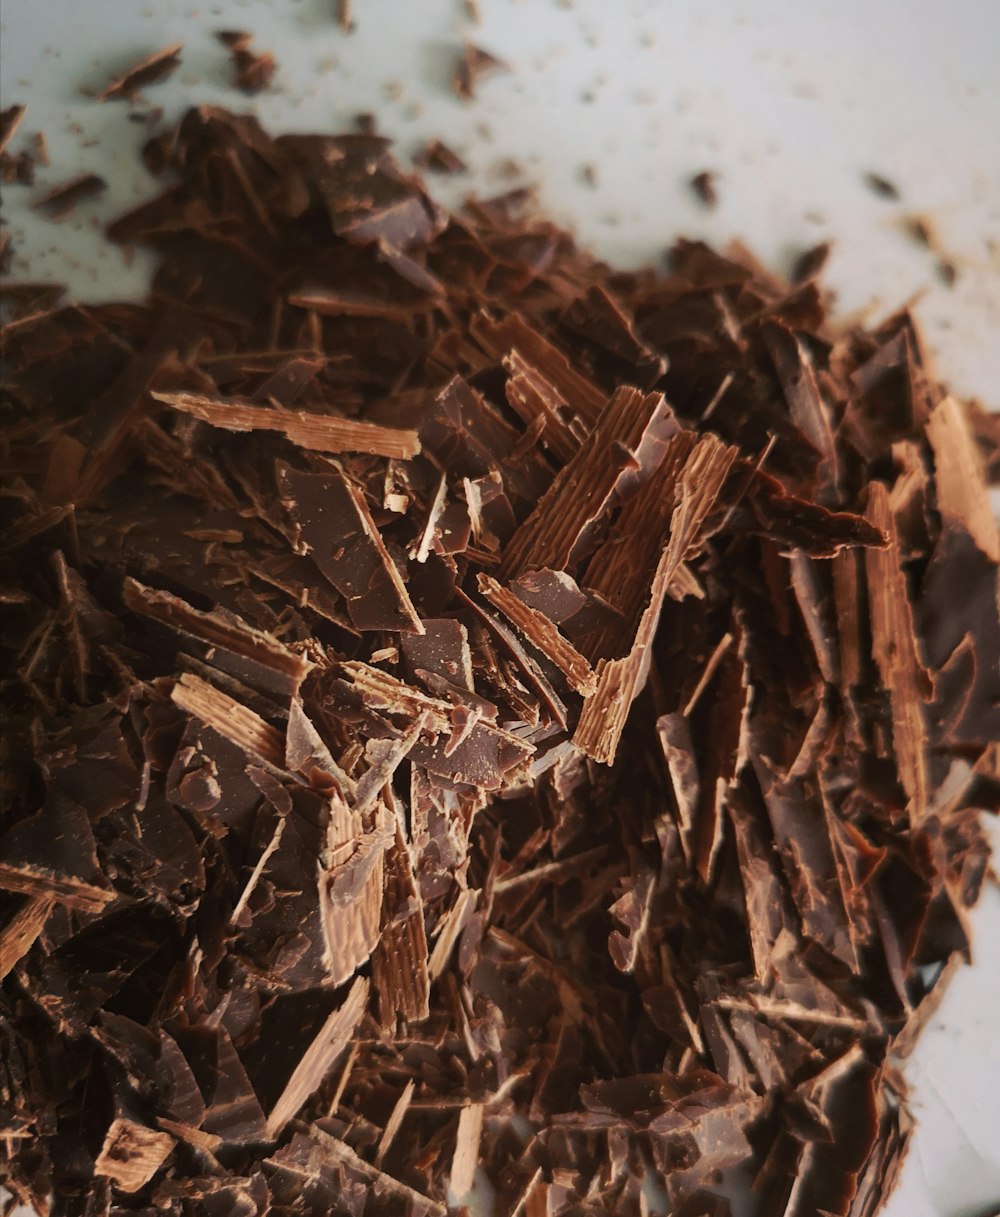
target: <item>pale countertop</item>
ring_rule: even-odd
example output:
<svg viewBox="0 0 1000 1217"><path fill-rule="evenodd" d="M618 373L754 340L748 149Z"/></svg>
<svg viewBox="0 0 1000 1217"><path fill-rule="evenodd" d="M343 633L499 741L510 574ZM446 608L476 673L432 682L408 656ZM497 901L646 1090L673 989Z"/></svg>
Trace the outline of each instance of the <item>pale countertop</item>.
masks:
<svg viewBox="0 0 1000 1217"><path fill-rule="evenodd" d="M334 131L368 110L406 154L431 137L445 139L471 166L468 178L431 178L439 194L494 193L520 183L538 186L542 210L611 261L631 267L657 258L675 236L742 240L766 262L782 269L794 254L824 239L836 242L825 276L845 315L866 309L873 320L912 298L942 375L956 391L1000 407L1000 0L630 0L479 0L482 22L472 26L460 0L355 0L356 32L346 37L334 22L335 0L4 0L0 25L0 105L29 104L20 135L44 129L53 161L32 187L4 187L3 209L15 242L14 276L64 281L78 300L142 293L149 264L140 254L127 266L120 251L105 245L98 226L156 189L136 158L149 130L129 121L126 103L99 105L82 94L166 43L184 42L183 65L171 80L148 89L149 104L174 115L196 101L254 110L273 129ZM1000 1201L1000 890L991 882L973 919L978 931L975 966L961 971L908 1066L919 1127L901 1181L884 1217L972 1217ZM228 55L212 34L222 28L248 29L280 62L273 89L251 100L231 88ZM107 178L109 191L58 226L28 213L26 204L85 169ZM463 36L504 59L513 70L486 79L472 104L455 99L447 84ZM934 258L904 234L902 220L915 213L929 218L959 275L951 290L938 277ZM719 205L707 213L686 184L700 170L716 171ZM899 204L878 199L861 180L870 169L894 181L903 196ZM596 167L596 185L584 181L584 165Z"/></svg>

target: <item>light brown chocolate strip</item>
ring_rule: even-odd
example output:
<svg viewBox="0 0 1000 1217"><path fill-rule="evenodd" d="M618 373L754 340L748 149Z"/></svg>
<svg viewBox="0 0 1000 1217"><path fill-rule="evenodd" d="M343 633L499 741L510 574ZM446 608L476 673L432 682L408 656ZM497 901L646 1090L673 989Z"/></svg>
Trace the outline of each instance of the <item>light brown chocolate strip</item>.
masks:
<svg viewBox="0 0 1000 1217"><path fill-rule="evenodd" d="M272 430L282 433L293 443L306 450L334 454L358 452L400 459L411 458L421 450L416 432L395 429L361 421L271 407L263 407L190 393L152 393L153 398L178 411L190 414L213 426L232 431Z"/></svg>

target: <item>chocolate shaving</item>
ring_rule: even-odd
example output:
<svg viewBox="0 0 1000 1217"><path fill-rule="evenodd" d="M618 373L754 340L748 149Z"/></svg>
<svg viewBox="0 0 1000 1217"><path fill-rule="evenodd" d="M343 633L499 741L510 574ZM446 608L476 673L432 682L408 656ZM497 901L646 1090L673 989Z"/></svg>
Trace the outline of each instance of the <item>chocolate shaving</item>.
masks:
<svg viewBox="0 0 1000 1217"><path fill-rule="evenodd" d="M107 182L95 173L84 173L61 185L54 188L33 204L35 209L46 213L48 218L57 221L64 219L72 213L80 202L99 196L107 189Z"/></svg>
<svg viewBox="0 0 1000 1217"><path fill-rule="evenodd" d="M179 67L181 62L180 55L183 45L179 43L161 49L135 64L115 79L97 95L97 100L102 101L120 99L135 101L142 89L166 79Z"/></svg>
<svg viewBox="0 0 1000 1217"><path fill-rule="evenodd" d="M153 246L157 271L144 304L65 304L46 284L5 297L3 740L0 935L4 977L0 1094L12 1196L52 1214L442 1215L493 1193L496 1214L644 1214L656 1195L677 1215L728 1214L734 1178L752 1179L755 1217L872 1217L892 1187L909 1138L905 1083L890 1062L910 1049L969 945L969 913L989 870L980 812L999 808L997 557L984 473L997 470L996 427L936 383L907 311L870 330L830 323L816 248L787 283L740 249L679 242L666 272L612 273L511 194L446 215L376 133L272 137L253 119L204 105L146 146L145 159L171 184L109 230L114 240ZM223 44L252 55L248 34L224 31ZM490 63L469 52L461 87Z"/></svg>
<svg viewBox="0 0 1000 1217"><path fill-rule="evenodd" d="M5 151L8 144L16 132L22 121L27 108L25 105L13 104L0 112L0 153Z"/></svg>

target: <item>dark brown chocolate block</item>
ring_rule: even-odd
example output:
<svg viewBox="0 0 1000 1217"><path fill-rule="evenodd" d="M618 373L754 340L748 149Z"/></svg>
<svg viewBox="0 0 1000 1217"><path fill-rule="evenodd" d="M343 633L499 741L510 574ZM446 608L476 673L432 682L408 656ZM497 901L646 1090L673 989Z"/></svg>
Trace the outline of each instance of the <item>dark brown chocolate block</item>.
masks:
<svg viewBox="0 0 1000 1217"><path fill-rule="evenodd" d="M3 826L0 838L1 1103L7 1188L55 1217L370 1217L448 1213L488 1180L497 1214L640 1215L647 1180L687 1217L730 1212L725 1180L748 1177L760 1217L871 1217L891 1190L911 1128L898 1067L968 948L968 916L989 864L979 813L998 808L997 539L982 470L998 467L996 426L938 384L907 311L871 329L832 327L818 276L826 248L810 251L790 285L740 250L679 241L666 275L612 273L551 224L525 218L520 193L444 213L374 133L271 137L252 117L197 107L145 153L170 185L108 230L115 241L152 245L159 261L147 302L84 306L29 284L3 333Z"/></svg>

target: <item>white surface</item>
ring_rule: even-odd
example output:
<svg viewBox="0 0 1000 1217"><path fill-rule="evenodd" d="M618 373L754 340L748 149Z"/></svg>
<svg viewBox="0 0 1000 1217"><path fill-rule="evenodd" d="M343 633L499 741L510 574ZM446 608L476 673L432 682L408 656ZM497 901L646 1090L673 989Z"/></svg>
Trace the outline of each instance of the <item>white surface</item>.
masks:
<svg viewBox="0 0 1000 1217"><path fill-rule="evenodd" d="M185 42L184 65L171 81L148 90L149 102L174 115L193 101L254 109L273 129L334 130L358 111L375 111L381 127L409 152L428 137L442 137L467 159L473 175L439 190L494 192L513 184L502 169L509 157L521 167L516 181L538 185L542 211L574 227L582 240L616 263L634 265L657 258L676 235L740 239L775 266L821 239L836 241L827 276L845 313L868 307L876 317L923 291L916 309L946 380L996 410L1000 401L1000 0L646 0L479 0L483 23L472 27L459 0L355 0L357 31L347 38L333 23L334 0L195 2L191 0L3 0L0 63L2 105L24 100L30 106L19 138L43 128L54 160L33 189L5 187L4 207L19 252L14 274L66 281L81 300L142 291L149 264L140 256L130 265L104 244L96 226L150 193L153 186L135 158L148 129L128 121L125 103L99 105L82 95L143 55L173 41ZM962 1217L1000 1202L1000 893L991 885L974 919L979 930L976 967L961 972L909 1067L920 1125L899 1189L885 1217ZM275 88L251 102L230 88L228 57L211 33L220 28L248 28L280 61ZM26 202L85 168L107 177L111 190L64 224L53 225L26 213ZM505 59L514 70L484 83L474 104L462 104L448 90L449 71L464 36ZM929 216L960 273L950 292L937 279L934 259L904 236L899 221L914 212ZM704 168L718 171L719 207L706 214L687 189L688 178ZM899 205L874 198L860 178L872 169L895 181L904 196ZM588 162L598 169L597 187L585 185L581 170Z"/></svg>

